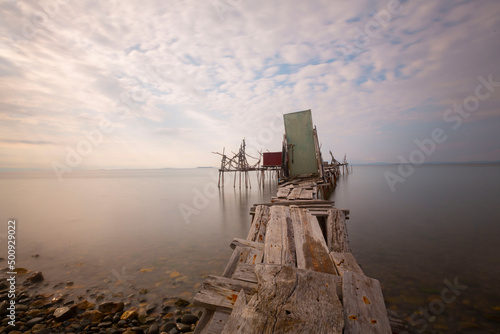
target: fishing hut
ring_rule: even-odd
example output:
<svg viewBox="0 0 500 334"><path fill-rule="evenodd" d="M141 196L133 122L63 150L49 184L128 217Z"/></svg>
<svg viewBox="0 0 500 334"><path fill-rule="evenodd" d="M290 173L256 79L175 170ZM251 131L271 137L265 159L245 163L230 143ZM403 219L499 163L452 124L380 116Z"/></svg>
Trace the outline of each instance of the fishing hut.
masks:
<svg viewBox="0 0 500 334"><path fill-rule="evenodd" d="M204 311L194 333L223 333L227 334L248 333L391 333L391 323L388 316L379 282L375 279L367 277L353 256L349 247L346 221L350 211L336 208L328 198L335 181L335 173L340 173L341 164L337 162L323 164L316 130L313 126L311 110L284 115L285 128L279 186L276 194L269 203L255 204L251 209L251 225L246 239L235 238L229 246L234 250L221 276L208 275L194 299L195 305L203 307Z"/></svg>
<svg viewBox="0 0 500 334"><path fill-rule="evenodd" d="M340 175L349 173L346 154L342 163L336 160L330 150L331 159L329 163L322 160L316 129L312 127L312 123L304 123L304 129L294 129L294 123L300 124L309 120L303 116L304 111L296 114L297 119L292 121L292 116L285 116L285 128L289 129L284 136L282 152L259 152L259 157L254 157L246 152L246 144L244 138L237 153L231 152L232 156L226 155L224 147L222 152L211 152L221 156L221 162L218 175L218 187L224 187L225 173L234 173L233 188L238 183L240 189L242 184L247 188L251 188L249 171L257 171L257 180L260 186L264 186L267 173L269 179L283 180L288 180L290 175L296 176L319 173L320 178L326 178L326 182L321 189L324 197L328 197L335 186ZM300 133L305 129L312 129L306 133ZM252 159L251 164L248 159Z"/></svg>

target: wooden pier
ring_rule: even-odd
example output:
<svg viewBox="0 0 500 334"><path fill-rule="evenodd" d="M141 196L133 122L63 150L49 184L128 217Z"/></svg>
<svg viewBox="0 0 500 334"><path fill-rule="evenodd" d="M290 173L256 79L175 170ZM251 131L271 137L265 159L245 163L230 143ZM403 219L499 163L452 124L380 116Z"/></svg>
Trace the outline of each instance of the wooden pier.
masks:
<svg viewBox="0 0 500 334"><path fill-rule="evenodd" d="M327 200L335 179L335 174L340 166L325 168L317 145L318 173L290 175L279 185L276 196L268 203L256 204L251 208L252 222L246 239L235 238L230 245L234 250L224 271L221 276L208 276L194 299L195 305L206 308L198 324L195 333L213 334L218 333L234 334L239 333L392 333L379 281L366 276L350 251L346 223L350 211L335 208L332 201ZM284 166L290 174L293 168Z"/></svg>
<svg viewBox="0 0 500 334"><path fill-rule="evenodd" d="M242 185L242 181L246 188L251 188L251 184L249 174L250 171L257 171L257 179L260 186L264 186L265 176L266 178L266 172L271 180L274 176L278 180L280 171L280 167L274 166L266 166L261 163L262 152L259 153L261 157L257 158L246 153L246 146L245 139L243 139L241 144L237 153L232 152L234 156L230 157L225 154L225 148L223 149L223 153L216 152L212 152L213 154L217 154L221 156L221 164L219 170L218 187L224 187L224 180L225 173L234 173L233 187L236 187L236 181L238 177L239 189ZM249 164L248 157L254 160L253 164Z"/></svg>

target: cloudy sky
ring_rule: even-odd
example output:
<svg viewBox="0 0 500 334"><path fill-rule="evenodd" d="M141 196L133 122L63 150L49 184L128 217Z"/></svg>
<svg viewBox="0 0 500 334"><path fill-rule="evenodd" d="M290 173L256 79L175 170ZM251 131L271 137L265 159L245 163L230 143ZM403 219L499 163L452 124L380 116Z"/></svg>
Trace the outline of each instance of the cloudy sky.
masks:
<svg viewBox="0 0 500 334"><path fill-rule="evenodd" d="M390 162L419 157L414 151L423 151L427 162L500 160L500 6L497 0L455 1L282 1L214 0L70 1L66 0L26 1L2 0L0 7L0 170L50 170L55 166L79 169L147 168L217 166L219 159L211 151L235 151L244 137L251 149L280 150L283 131L282 114L311 108L325 157L330 149L339 159L346 153L350 161L355 163ZM427 143L422 149L416 142Z"/></svg>

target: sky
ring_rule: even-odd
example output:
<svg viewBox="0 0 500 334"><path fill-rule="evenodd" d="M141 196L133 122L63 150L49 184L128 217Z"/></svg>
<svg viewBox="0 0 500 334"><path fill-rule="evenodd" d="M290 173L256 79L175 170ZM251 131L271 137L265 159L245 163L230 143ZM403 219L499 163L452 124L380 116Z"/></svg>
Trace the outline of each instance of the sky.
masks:
<svg viewBox="0 0 500 334"><path fill-rule="evenodd" d="M282 114L311 109L325 161L331 150L339 161L346 154L351 163L400 163L490 161L500 160L500 4L495 0L457 1L308 1L214 0L70 1L66 0L24 1L2 0L0 6L0 170L52 170L190 167L219 165L219 157L211 152L236 152L242 139L246 140L248 153L257 157L257 151L280 151L284 131Z"/></svg>

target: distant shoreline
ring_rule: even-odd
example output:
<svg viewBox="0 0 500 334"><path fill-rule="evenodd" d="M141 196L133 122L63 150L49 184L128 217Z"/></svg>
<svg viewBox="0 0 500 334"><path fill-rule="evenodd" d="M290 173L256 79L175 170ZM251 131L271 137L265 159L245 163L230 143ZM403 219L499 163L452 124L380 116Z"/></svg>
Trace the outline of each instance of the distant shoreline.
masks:
<svg viewBox="0 0 500 334"><path fill-rule="evenodd" d="M166 167L162 168L140 169L133 168L129 169L89 169L73 170L76 172L88 172L103 171L107 172L114 171L151 171L172 170L195 169L217 169L220 167L201 166L197 167ZM449 165L491 165L500 164L500 161L474 161L470 162L426 162L417 166L426 166ZM24 172L28 173L35 172L52 172L52 170L28 169L12 169L0 168L0 173L19 173ZM392 163L380 162L378 163L349 163L349 165L354 166L390 166L407 165L411 165L413 164Z"/></svg>

